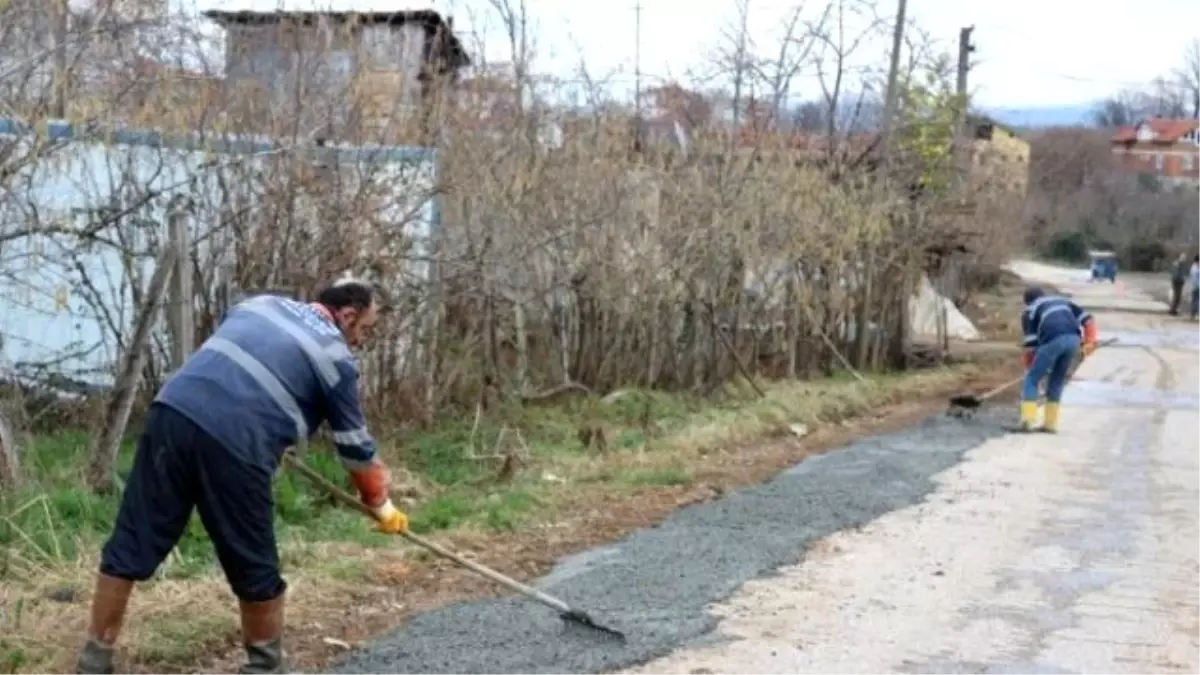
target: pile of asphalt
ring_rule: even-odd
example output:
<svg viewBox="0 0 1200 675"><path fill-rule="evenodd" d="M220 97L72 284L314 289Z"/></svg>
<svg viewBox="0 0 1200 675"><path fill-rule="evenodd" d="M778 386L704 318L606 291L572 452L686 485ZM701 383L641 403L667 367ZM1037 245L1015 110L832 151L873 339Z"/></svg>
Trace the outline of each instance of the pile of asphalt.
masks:
<svg viewBox="0 0 1200 675"><path fill-rule="evenodd" d="M725 599L746 582L801 559L811 543L838 531L861 526L884 514L919 502L936 487L931 477L957 464L967 450L1003 433L1015 423L1014 411L1005 408L982 411L972 421L933 416L906 430L859 439L845 448L810 458L761 485L726 494L721 499L680 509L657 527L633 533L617 543L566 558L534 585L628 635L624 645L585 629L566 625L553 611L529 600L514 597L458 604L414 616L402 629L379 638L332 667L334 673L524 673L605 672L645 662L711 633L716 621L705 612L706 606Z"/></svg>

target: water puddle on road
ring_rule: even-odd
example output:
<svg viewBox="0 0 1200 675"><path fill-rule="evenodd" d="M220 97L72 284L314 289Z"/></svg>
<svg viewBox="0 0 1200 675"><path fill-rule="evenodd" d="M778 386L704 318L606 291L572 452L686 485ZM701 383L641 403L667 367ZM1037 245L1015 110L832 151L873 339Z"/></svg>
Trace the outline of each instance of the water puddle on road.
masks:
<svg viewBox="0 0 1200 675"><path fill-rule="evenodd" d="M1200 410L1200 395L1164 390L1139 388L1121 384L1101 381L1075 380L1070 383L1063 395L1062 404L1090 407L1125 407L1158 408L1185 410Z"/></svg>

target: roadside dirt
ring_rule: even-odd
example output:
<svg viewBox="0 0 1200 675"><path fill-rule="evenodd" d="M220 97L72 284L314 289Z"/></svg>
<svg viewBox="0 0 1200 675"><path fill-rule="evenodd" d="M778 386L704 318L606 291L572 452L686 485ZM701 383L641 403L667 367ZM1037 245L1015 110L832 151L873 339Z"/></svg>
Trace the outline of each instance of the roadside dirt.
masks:
<svg viewBox="0 0 1200 675"><path fill-rule="evenodd" d="M558 558L619 539L635 529L654 526L678 508L716 498L724 492L764 481L809 456L839 448L855 437L899 429L945 410L947 396L964 391L983 391L1018 375L1021 367L1016 362L995 368L955 385L924 392L918 397L879 408L874 414L819 427L804 439L778 438L705 456L693 469L694 481L687 486L647 486L632 494L611 495L598 487L580 489L567 501L557 503L552 519L516 533L471 532L448 535L444 541L473 559L521 580L530 580L547 572ZM288 615L287 648L292 669L321 672L329 662L372 636L404 624L412 615L452 603L501 595L493 585L442 561L430 558L382 558L369 563L368 578L361 589L330 597L329 591L294 582L291 595L321 593L325 610L320 616ZM237 667L241 655L232 639L225 649L213 645L223 657L197 666L204 671L229 672ZM993 405L1005 405L1014 394L995 399ZM296 605L313 606L311 601Z"/></svg>

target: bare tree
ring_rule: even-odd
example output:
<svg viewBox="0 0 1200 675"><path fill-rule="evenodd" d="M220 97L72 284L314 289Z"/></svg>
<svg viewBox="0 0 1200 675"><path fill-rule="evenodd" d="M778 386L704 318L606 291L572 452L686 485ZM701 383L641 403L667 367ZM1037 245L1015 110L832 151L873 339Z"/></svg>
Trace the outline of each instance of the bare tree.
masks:
<svg viewBox="0 0 1200 675"><path fill-rule="evenodd" d="M1144 88L1125 90L1101 102L1093 113L1094 122L1098 127L1111 128L1133 125L1145 118L1181 118L1190 116L1189 109L1193 107L1192 94L1177 81L1157 78Z"/></svg>
<svg viewBox="0 0 1200 675"><path fill-rule="evenodd" d="M874 3L860 0L836 0L819 20L808 24L808 32L819 44L816 54L815 66L824 101L825 140L824 145L828 163L835 164L846 160L847 147L839 140L854 130L866 95L866 78L859 77L860 85L853 101L847 106L844 98L851 90L847 85L855 73L849 64L865 42L872 37L881 35L885 24L878 14Z"/></svg>
<svg viewBox="0 0 1200 675"><path fill-rule="evenodd" d="M1200 118L1200 40L1193 39L1188 45L1185 52L1183 65L1175 71L1175 80L1185 91L1189 98L1192 118Z"/></svg>
<svg viewBox="0 0 1200 675"><path fill-rule="evenodd" d="M1135 124L1140 113L1131 95L1127 93L1122 93L1102 101L1093 113L1093 119L1096 126L1103 128L1114 128L1128 126Z"/></svg>
<svg viewBox="0 0 1200 675"><path fill-rule="evenodd" d="M396 308L379 325L380 339L361 359L371 413L382 426L429 423L440 411L484 410L500 401L536 403L570 392L598 392L633 385L711 392L732 378L802 377L845 367L867 370L883 365L886 345L909 304L901 282L918 273L924 250L956 227L933 216L936 198L915 206L880 189L866 160L837 179L778 123L797 75L818 71L825 84L820 131L841 137L846 97L865 99L872 71L850 63L878 21L865 0L837 0L806 21L802 5L786 10L776 42L751 41L746 1L714 59L712 79L668 83L650 92L656 106L689 123L635 143L640 126L614 86L580 68L585 107L556 107L563 83L538 76L531 17L520 2L494 1L510 63L477 63L462 74L461 41L418 25L437 60L404 61L413 50L405 29L372 31L331 18L311 35L295 17L249 25L220 12L230 45L222 79L210 58L216 47L176 16L143 8L69 21L65 44L1 27L7 60L0 81L21 116L44 122L60 82L75 140L51 143L31 127L0 147L0 304L27 312L3 323L27 325L28 350L11 349L28 399L70 385L76 400L106 399L119 364L144 364L138 408L166 371L176 336L154 325L143 347L132 344L137 308L144 306L167 238L166 213L186 201L195 343L203 341L239 293L271 288L303 296L328 277L352 270L378 282ZM941 138L941 101L931 94L903 108L916 137ZM919 177L938 168L936 146L906 157L897 170ZM21 406L13 425L33 429L64 405ZM45 76L59 66L54 45L69 44L65 81ZM31 4L11 23L38 24ZM718 123L729 100L737 125ZM122 40L85 40L111 28ZM112 463L105 454L96 461L97 477Z"/></svg>

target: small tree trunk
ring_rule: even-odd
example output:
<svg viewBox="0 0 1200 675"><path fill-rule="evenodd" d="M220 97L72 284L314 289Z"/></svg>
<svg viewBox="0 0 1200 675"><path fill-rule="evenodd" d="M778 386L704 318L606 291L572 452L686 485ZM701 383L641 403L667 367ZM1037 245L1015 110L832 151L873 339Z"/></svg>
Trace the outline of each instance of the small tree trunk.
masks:
<svg viewBox="0 0 1200 675"><path fill-rule="evenodd" d="M661 337L662 317L665 312L659 311L660 305L656 302L651 304L650 328L648 342L647 366L645 380L645 386L652 389L658 381L660 369L659 344Z"/></svg>
<svg viewBox="0 0 1200 675"><path fill-rule="evenodd" d="M171 360L170 367L173 372L181 366L194 349L195 327L193 301L193 276L190 253L190 234L188 230L187 213L181 209L173 209L169 217L169 245L176 250L176 270L171 278L168 323L171 333Z"/></svg>
<svg viewBox="0 0 1200 675"><path fill-rule="evenodd" d="M856 325L854 362L855 366L861 369L865 367L868 358L869 338L869 327L871 315L871 301L874 276L873 271L864 264L857 316L855 320Z"/></svg>
<svg viewBox="0 0 1200 675"><path fill-rule="evenodd" d="M178 253L177 249L166 245L159 255L154 272L138 312L132 337L125 349L113 394L106 411L102 430L94 447L86 475L88 485L95 492L102 493L111 491L113 487L113 470L141 377L147 353L146 345L156 316L161 308L169 280L174 272Z"/></svg>
<svg viewBox="0 0 1200 675"><path fill-rule="evenodd" d="M21 482L22 477L17 446L13 430L4 414L0 412L0 488L7 490L14 490Z"/></svg>
<svg viewBox="0 0 1200 675"><path fill-rule="evenodd" d="M528 384L529 362L527 323L526 313L524 304L518 299L513 305L514 319L514 327L517 355L517 381L518 390L523 391Z"/></svg>

